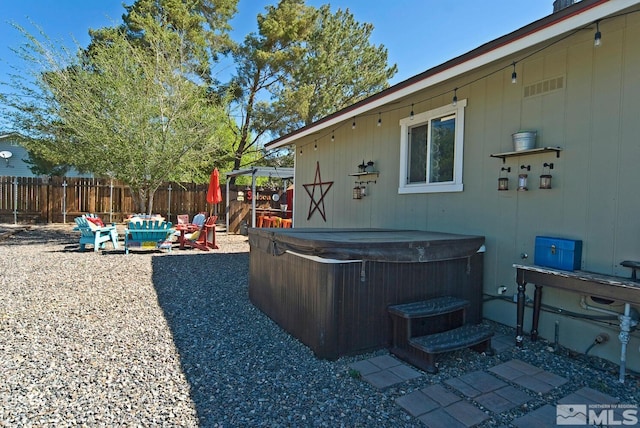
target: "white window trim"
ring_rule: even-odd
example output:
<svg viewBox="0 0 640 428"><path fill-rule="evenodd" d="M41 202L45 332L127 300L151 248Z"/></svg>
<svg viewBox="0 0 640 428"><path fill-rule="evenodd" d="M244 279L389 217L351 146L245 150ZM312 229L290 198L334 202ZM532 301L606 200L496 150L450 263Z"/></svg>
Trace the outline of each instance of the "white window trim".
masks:
<svg viewBox="0 0 640 428"><path fill-rule="evenodd" d="M403 118L399 122L401 130L399 188L398 189L399 194L431 193L452 192L459 192L463 191L463 153L464 131L464 114L467 103L466 99L457 101L455 107L452 104L428 111L416 114L412 117ZM454 162L453 181L444 183L428 183L408 184L406 179L408 172L409 128L423 123L427 123L430 119L456 113L456 123L454 149L455 157Z"/></svg>

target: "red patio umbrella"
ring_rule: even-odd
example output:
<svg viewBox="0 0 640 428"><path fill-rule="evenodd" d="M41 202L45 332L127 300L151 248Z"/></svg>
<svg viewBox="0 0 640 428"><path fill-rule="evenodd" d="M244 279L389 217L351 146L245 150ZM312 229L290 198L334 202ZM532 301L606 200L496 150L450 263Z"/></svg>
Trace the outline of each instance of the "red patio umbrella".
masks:
<svg viewBox="0 0 640 428"><path fill-rule="evenodd" d="M219 173L217 168L214 168L211 174L210 179L207 195L207 202L213 205L215 205L222 202L222 198L219 180Z"/></svg>

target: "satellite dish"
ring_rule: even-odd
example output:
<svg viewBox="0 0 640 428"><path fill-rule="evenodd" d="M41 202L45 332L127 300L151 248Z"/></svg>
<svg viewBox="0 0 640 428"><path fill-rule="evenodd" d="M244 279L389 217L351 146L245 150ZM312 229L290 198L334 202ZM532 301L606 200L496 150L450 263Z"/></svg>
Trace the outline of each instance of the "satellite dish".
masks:
<svg viewBox="0 0 640 428"><path fill-rule="evenodd" d="M0 158L5 159L10 159L8 158L12 157L12 153L9 151L0 151Z"/></svg>

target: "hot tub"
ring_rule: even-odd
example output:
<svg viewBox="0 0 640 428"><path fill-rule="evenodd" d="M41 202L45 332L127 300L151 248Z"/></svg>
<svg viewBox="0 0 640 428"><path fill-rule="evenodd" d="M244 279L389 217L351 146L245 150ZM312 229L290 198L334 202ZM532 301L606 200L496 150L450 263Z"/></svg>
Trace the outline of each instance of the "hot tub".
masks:
<svg viewBox="0 0 640 428"><path fill-rule="evenodd" d="M331 359L388 347L391 341L391 320L387 310L387 306L442 296L453 296L469 300L472 304L466 315L466 322L479 323L482 318L482 294L484 237L412 230L368 229L265 229L251 228L249 232L250 254L249 283L249 297L252 303L288 332L312 349L319 358Z"/></svg>

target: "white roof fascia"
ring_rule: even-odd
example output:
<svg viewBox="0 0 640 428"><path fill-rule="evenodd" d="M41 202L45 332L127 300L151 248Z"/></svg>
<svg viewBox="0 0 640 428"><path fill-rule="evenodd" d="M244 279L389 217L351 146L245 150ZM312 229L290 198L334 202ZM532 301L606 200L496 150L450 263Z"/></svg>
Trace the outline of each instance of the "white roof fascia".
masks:
<svg viewBox="0 0 640 428"><path fill-rule="evenodd" d="M446 81L455 77L534 46L545 41L590 24L604 17L618 12L639 3L640 0L612 0L593 7L575 15L570 16L558 22L517 39L507 44L435 74L417 82L357 108L314 126L310 126L306 129L281 140L268 148L274 149L294 143L298 139L308 136L347 120L364 114L370 111L408 96L416 92Z"/></svg>

